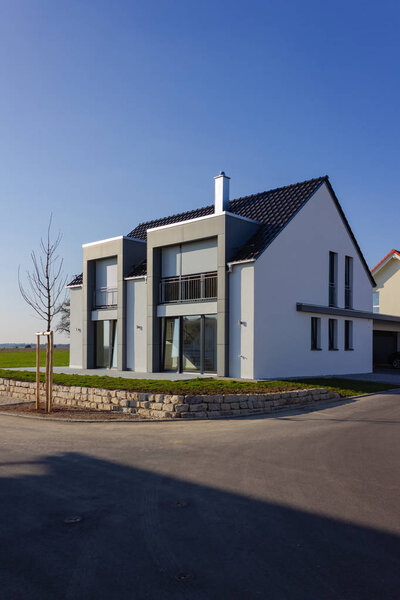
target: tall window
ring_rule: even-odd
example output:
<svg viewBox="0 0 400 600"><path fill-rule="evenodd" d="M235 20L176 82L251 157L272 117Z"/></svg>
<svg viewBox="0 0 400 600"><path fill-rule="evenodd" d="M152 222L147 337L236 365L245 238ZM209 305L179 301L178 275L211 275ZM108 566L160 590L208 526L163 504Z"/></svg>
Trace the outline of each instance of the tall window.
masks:
<svg viewBox="0 0 400 600"><path fill-rule="evenodd" d="M353 258L346 255L345 260L345 308L351 309L353 306Z"/></svg>
<svg viewBox="0 0 400 600"><path fill-rule="evenodd" d="M345 350L353 350L353 322L349 320L345 320L345 339L344 344Z"/></svg>
<svg viewBox="0 0 400 600"><path fill-rule="evenodd" d="M380 303L379 292L374 292L373 295L373 312L375 313L379 313L380 311Z"/></svg>
<svg viewBox="0 0 400 600"><path fill-rule="evenodd" d="M333 307L337 306L337 259L338 255L334 252L329 252L329 306Z"/></svg>
<svg viewBox="0 0 400 600"><path fill-rule="evenodd" d="M311 317L311 350L321 350L321 341L320 343L321 337L321 319L317 317Z"/></svg>
<svg viewBox="0 0 400 600"><path fill-rule="evenodd" d="M329 319L329 350L337 350L337 319Z"/></svg>

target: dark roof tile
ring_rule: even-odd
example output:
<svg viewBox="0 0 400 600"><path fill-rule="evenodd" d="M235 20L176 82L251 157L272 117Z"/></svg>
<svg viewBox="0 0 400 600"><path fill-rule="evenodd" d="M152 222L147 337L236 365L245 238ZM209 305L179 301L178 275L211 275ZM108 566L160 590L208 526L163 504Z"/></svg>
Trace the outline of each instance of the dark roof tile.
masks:
<svg viewBox="0 0 400 600"><path fill-rule="evenodd" d="M244 260L257 257L269 244L280 231L316 190L328 177L321 177L314 179L232 200L229 203L228 212L260 222L260 229L238 252L233 260ZM205 207L140 224L127 235L139 239L146 239L148 229L176 223L209 215L214 214L214 206L210 205Z"/></svg>
<svg viewBox="0 0 400 600"><path fill-rule="evenodd" d="M69 283L68 283L66 287L69 287L81 285L83 284L83 273L82 273L78 275L75 275L74 279Z"/></svg>

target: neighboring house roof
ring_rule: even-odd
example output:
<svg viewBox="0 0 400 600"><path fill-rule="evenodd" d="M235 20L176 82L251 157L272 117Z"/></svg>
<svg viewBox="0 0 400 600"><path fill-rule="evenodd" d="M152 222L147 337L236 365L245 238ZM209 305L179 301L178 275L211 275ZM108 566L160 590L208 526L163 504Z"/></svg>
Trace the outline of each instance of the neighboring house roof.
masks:
<svg viewBox="0 0 400 600"><path fill-rule="evenodd" d="M400 259L400 251L393 249L371 270L372 273L376 272L381 268L392 258Z"/></svg>
<svg viewBox="0 0 400 600"><path fill-rule="evenodd" d="M373 286L375 283L361 251L327 176L317 178L235 199L229 201L228 212L256 221L261 225L257 231L238 251L235 256L231 258L229 262L235 262L256 259L269 245L320 187L323 183L327 185L341 217L356 248ZM214 204L211 205L139 224L126 236L131 238L147 240L147 230L158 227L173 224L214 214ZM127 277L146 275L145 261L133 269Z"/></svg>
<svg viewBox="0 0 400 600"><path fill-rule="evenodd" d="M75 275L74 279L69 283L68 283L66 287L68 287L81 286L83 283L83 273L82 273L78 275Z"/></svg>

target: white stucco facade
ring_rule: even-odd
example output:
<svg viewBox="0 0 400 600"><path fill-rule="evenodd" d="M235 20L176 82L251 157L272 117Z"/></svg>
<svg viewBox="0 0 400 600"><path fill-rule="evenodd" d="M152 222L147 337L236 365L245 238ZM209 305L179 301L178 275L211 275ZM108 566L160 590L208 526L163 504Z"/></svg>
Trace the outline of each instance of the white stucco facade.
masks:
<svg viewBox="0 0 400 600"><path fill-rule="evenodd" d="M353 319L353 351L344 351L344 322L347 317L335 317L338 321L338 351L328 350L328 319L333 317L325 315L315 315L321 318L321 351L311 351L311 314L297 312L295 303L300 302L328 307L328 272L330 251L338 253L338 307L344 307L344 261L346 255L353 257L353 308L364 311L372 311L371 282L368 275L327 187L323 185L298 213L255 263L254 288L254 378L312 376L371 372L372 368L372 319Z"/></svg>

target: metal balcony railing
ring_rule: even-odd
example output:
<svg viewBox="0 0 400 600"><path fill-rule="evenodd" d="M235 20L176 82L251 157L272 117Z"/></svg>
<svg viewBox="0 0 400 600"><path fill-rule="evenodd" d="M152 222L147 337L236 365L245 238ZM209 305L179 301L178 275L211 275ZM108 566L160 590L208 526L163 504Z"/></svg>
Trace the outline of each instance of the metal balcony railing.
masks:
<svg viewBox="0 0 400 600"><path fill-rule="evenodd" d="M108 308L117 306L117 288L111 288L103 287L95 290L94 293L94 308Z"/></svg>
<svg viewBox="0 0 400 600"><path fill-rule="evenodd" d="M173 303L194 302L217 299L217 272L210 272L208 273L202 273L198 275L183 276L167 278L163 278L160 282L159 291L159 301L161 304L166 303Z"/></svg>

